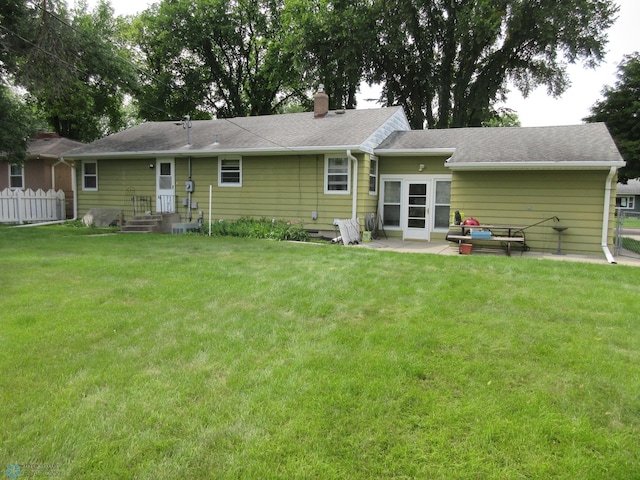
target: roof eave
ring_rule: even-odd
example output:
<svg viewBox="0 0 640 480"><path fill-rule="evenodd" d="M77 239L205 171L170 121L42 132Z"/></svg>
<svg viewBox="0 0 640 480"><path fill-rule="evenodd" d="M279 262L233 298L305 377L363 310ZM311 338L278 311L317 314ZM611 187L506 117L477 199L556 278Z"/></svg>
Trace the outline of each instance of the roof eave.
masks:
<svg viewBox="0 0 640 480"><path fill-rule="evenodd" d="M456 150L455 148L437 148L415 149L385 148L387 149L375 149L374 153L378 156L382 156L386 155L391 156L403 156L407 157L412 156L450 156L454 154Z"/></svg>
<svg viewBox="0 0 640 480"><path fill-rule="evenodd" d="M332 152L342 152L348 150L370 153L360 145L331 145L329 146L287 147L252 148L228 149L223 148L190 150L186 149L174 150L130 152L97 152L62 155L66 158L73 159L93 159L98 158L102 159L127 158L182 157L209 157L223 155L282 155L299 153L310 154L322 154Z"/></svg>
<svg viewBox="0 0 640 480"><path fill-rule="evenodd" d="M456 163L446 162L445 166L454 171L468 171L479 170L477 171L496 170L607 170L613 167L620 168L627 164L623 161L581 161L579 162L464 162Z"/></svg>

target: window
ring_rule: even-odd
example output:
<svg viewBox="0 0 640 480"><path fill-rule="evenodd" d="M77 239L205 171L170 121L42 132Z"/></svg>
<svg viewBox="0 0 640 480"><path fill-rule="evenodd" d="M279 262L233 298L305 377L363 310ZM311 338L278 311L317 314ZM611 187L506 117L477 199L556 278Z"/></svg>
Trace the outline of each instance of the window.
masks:
<svg viewBox="0 0 640 480"><path fill-rule="evenodd" d="M377 166L377 160L375 157L371 157L370 163L369 184L369 194L377 194L377 181L378 177Z"/></svg>
<svg viewBox="0 0 640 480"><path fill-rule="evenodd" d="M633 210L635 205L634 204L635 197L633 196L627 196L625 197L617 197L616 200L616 207L622 209L628 209Z"/></svg>
<svg viewBox="0 0 640 480"><path fill-rule="evenodd" d="M22 165L14 164L9 164L9 184L10 188L15 189L20 189L24 188L24 169Z"/></svg>
<svg viewBox="0 0 640 480"><path fill-rule="evenodd" d="M384 227L400 227L401 201L401 191L402 182L399 180L387 180L382 183L383 205L383 212L382 219Z"/></svg>
<svg viewBox="0 0 640 480"><path fill-rule="evenodd" d="M242 165L241 158L227 158L219 158L218 185L221 186L234 186L238 187L242 186Z"/></svg>
<svg viewBox="0 0 640 480"><path fill-rule="evenodd" d="M325 159L325 194L350 194L350 163L348 157L337 157L327 156Z"/></svg>
<svg viewBox="0 0 640 480"><path fill-rule="evenodd" d="M83 165L83 190L94 191L98 191L97 170L97 161L84 161L82 165Z"/></svg>
<svg viewBox="0 0 640 480"><path fill-rule="evenodd" d="M450 218L450 203L451 181L440 181L436 180L435 193L435 201L434 208L435 212L434 219L434 228L439 229L448 229Z"/></svg>

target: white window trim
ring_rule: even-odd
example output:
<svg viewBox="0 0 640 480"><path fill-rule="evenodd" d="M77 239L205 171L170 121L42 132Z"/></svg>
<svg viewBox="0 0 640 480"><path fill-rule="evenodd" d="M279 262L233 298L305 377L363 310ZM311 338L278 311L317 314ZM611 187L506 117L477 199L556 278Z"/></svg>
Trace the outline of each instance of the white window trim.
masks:
<svg viewBox="0 0 640 480"><path fill-rule="evenodd" d="M379 179L379 173L378 175L379 163L377 157L371 156L370 160L369 181L369 187L371 187L371 180L372 176L375 179L374 184L374 189L369 188L369 195L377 195L379 188L378 189ZM372 173L373 169L372 171L371 165L375 162L375 173Z"/></svg>
<svg viewBox="0 0 640 480"><path fill-rule="evenodd" d="M8 185L11 190L24 190L25 188L25 170L24 165L13 164L9 163L8 166ZM11 168L13 166L19 166L21 169L21 186L19 187L12 187L11 184L11 179L15 177L17 177L17 175L12 175Z"/></svg>
<svg viewBox="0 0 640 480"><path fill-rule="evenodd" d="M383 225L385 230L394 231L401 231L403 228L402 222L403 196L403 176L387 175L389 176L380 176L380 194L378 199L379 205L379 209L381 221L384 219L384 210L385 204L384 199L385 191L384 187L384 183L388 181L393 181L400 182L400 201L397 205L399 205L400 209L399 225Z"/></svg>
<svg viewBox="0 0 640 480"><path fill-rule="evenodd" d="M624 206L616 207L623 210L634 210L635 206L635 197L632 195L621 195L616 198L620 199L620 204L623 198L626 199L626 206Z"/></svg>
<svg viewBox="0 0 640 480"><path fill-rule="evenodd" d="M242 156L224 156L222 157L218 157L218 187L242 187L243 179ZM222 164L224 160L239 160L239 182L222 182Z"/></svg>
<svg viewBox="0 0 640 480"><path fill-rule="evenodd" d="M436 207L448 205L449 209L449 218L451 215L451 195L449 198L449 204L437 204L436 199L437 182L449 182L452 186L452 180L451 176L447 177L442 177L434 176L433 179L432 205L431 226L432 231L437 232L447 232L449 228L448 224L444 227L436 227L435 224L436 217L435 215Z"/></svg>
<svg viewBox="0 0 640 480"><path fill-rule="evenodd" d="M351 195L351 162L347 156L342 154L325 154L324 181L324 193L330 195ZM329 159L335 159L339 158L347 160L347 173L346 190L329 190Z"/></svg>
<svg viewBox="0 0 640 480"><path fill-rule="evenodd" d="M380 194L378 198L378 209L382 218L384 214L384 196L383 183L386 181L399 181L402 183L401 188L401 209L400 226L390 226L384 225L385 229L391 231L400 231L404 229L403 217L404 215L403 211L406 207L404 200L404 181L424 181L429 183L430 219L429 230L432 232L445 232L449 230L442 227L435 228L435 210L436 204L435 200L436 188L436 182L441 181L447 181L452 182L452 175L443 174L427 175L411 174L407 175L397 174L384 174L379 176Z"/></svg>
<svg viewBox="0 0 640 480"><path fill-rule="evenodd" d="M98 160L82 160L82 191L98 191ZM86 187L85 182L86 175L85 170L86 164L95 164L96 168L95 178L96 182L96 188Z"/></svg>

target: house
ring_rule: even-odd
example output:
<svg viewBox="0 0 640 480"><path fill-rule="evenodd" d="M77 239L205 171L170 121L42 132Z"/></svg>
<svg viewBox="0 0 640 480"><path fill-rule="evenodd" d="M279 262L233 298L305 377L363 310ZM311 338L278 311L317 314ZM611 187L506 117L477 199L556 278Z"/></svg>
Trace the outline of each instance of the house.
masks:
<svg viewBox="0 0 640 480"><path fill-rule="evenodd" d="M638 216L640 213L640 179L631 179L626 184L618 183L617 187L616 202L616 207L619 212L629 215L629 214Z"/></svg>
<svg viewBox="0 0 640 480"><path fill-rule="evenodd" d="M26 161L23 165L12 164L6 161L0 161L0 187L1 191L7 188L13 189L50 190L63 190L65 194L66 218L73 218L75 171L73 163L61 159L63 154L84 144L62 137L55 133L42 132L29 142Z"/></svg>
<svg viewBox="0 0 640 480"><path fill-rule="evenodd" d="M89 144L63 155L65 159L77 161L77 206L80 217L91 208L122 209L126 220L138 212L178 213L186 222L209 217L209 199L213 220L249 217L300 220L308 230L333 236L335 219L358 218L364 228L368 218L379 219L387 235L421 241L444 240L455 210L480 219L483 223L529 225L556 215L567 228L563 235L564 252L599 254L612 246L616 172L624 163L603 123L563 127L509 128L475 128L411 131L402 107L330 111L323 91L316 93L314 112L200 121L148 122ZM556 251L557 232L543 223L527 231L527 243L533 250Z"/></svg>

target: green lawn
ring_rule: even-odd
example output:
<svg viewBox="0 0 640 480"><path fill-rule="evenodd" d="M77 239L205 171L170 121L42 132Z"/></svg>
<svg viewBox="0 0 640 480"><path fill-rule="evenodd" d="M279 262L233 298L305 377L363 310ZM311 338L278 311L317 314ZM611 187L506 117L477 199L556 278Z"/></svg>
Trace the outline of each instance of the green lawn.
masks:
<svg viewBox="0 0 640 480"><path fill-rule="evenodd" d="M490 256L437 256L388 252L350 247L187 235L87 235L90 230L60 226L22 229L0 228L0 436L0 468L19 468L23 478L252 479L516 479L640 479L640 269L618 265L600 265Z"/></svg>

